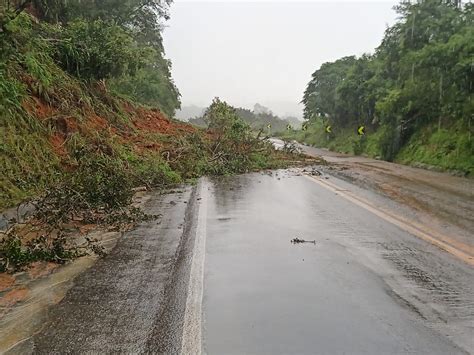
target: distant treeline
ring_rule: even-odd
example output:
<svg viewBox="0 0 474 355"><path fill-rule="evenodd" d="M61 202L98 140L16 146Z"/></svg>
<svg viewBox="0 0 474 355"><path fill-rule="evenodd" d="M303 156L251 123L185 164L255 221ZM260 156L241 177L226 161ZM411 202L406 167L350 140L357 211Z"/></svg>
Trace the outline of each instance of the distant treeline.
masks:
<svg viewBox="0 0 474 355"><path fill-rule="evenodd" d="M289 126L293 128L299 128L302 124L296 117L282 118L272 113L272 111L265 107L259 104L255 104L254 110L243 108L234 108L235 112L238 117L245 122L255 131L262 130L266 133L272 133L281 132L287 129ZM202 127L207 127L207 124L202 117L197 117L189 119L189 123Z"/></svg>
<svg viewBox="0 0 474 355"><path fill-rule="evenodd" d="M331 125L336 134L338 130L356 129L359 125L366 125L369 132L377 133L376 150L383 159L393 160L404 146L422 129L431 127L430 135L437 131L435 150L442 147L445 154L456 151L456 156L474 154L471 136L474 114L473 86L474 76L474 4L470 2L463 4L458 0L423 0L415 2L402 1L396 8L399 18L396 24L387 29L381 44L371 56L367 54L360 57L350 56L324 64L313 73L304 93L304 117L311 122L318 120ZM457 135L457 139L440 136L443 131ZM359 152L365 149L357 141Z"/></svg>

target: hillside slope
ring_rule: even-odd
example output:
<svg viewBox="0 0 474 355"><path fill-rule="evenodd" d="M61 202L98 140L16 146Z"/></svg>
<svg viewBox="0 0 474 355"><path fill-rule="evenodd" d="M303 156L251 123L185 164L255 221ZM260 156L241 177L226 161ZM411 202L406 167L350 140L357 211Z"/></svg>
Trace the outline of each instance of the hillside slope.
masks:
<svg viewBox="0 0 474 355"><path fill-rule="evenodd" d="M170 119L157 109L150 109L113 96L103 85L85 86L54 66L47 69L56 70L57 81L43 95L34 89L39 82L26 71L19 67L16 73L23 81L15 81L9 76L10 80L24 87L25 93L17 107L2 110L0 125L2 132L0 170L0 209L14 205L26 198L33 197L61 182L66 176L78 174L83 167L97 164L115 169L117 173L125 171L134 186L142 185L158 187L176 183L205 174L218 174L248 171L257 168L280 167L279 159L285 155L274 151L271 146L264 143L254 148L259 151L249 157L245 164L235 165L232 159L222 161L214 158L221 151L214 146L219 141L215 132L198 129L189 124ZM235 160L240 159L236 151Z"/></svg>
<svg viewBox="0 0 474 355"><path fill-rule="evenodd" d="M230 137L215 130L207 132L169 118L158 109L147 108L126 98L116 90L117 78L121 81L128 76L110 62L123 60L120 45L112 41L123 40L127 34L120 29L96 20L76 22L67 25L52 25L24 12L5 25L5 31L0 34L1 47L0 58L0 210L60 186L64 191L68 184L81 188L93 201L108 204L111 196L122 190L128 191L135 186L159 187L207 174L220 174L240 172L261 168L278 166L283 154L274 152L270 144L255 141L244 127ZM61 55L82 45L84 40L93 44L103 38L113 43L100 43L101 48L84 48L84 53L73 53L65 58ZM232 124L237 118L230 114L230 107L220 101L215 107L223 117L222 124ZM160 102L168 103L170 95L157 96ZM127 58L124 67L130 69L132 58ZM72 59L77 60L75 68L71 68Z"/></svg>

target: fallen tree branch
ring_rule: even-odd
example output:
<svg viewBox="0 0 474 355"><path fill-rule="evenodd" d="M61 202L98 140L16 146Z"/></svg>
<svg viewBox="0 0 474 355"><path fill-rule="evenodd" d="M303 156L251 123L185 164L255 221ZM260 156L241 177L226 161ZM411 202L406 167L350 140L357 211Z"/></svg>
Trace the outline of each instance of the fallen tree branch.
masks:
<svg viewBox="0 0 474 355"><path fill-rule="evenodd" d="M292 238L291 243L294 244L307 243L311 243L315 244L316 242L315 240L309 241L301 239L297 237L293 239Z"/></svg>

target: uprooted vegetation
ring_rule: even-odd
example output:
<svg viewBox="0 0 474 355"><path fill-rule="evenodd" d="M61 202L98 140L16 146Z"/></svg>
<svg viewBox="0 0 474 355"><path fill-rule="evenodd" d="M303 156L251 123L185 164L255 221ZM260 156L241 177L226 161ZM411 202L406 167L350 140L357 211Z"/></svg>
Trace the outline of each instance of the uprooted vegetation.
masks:
<svg viewBox="0 0 474 355"><path fill-rule="evenodd" d="M78 246L68 242L66 230L77 230L80 225L96 224L109 228L128 229L136 223L157 216L148 216L138 208L129 206L136 187L163 188L181 183L205 174L212 175L231 174L269 168L284 167L299 157L283 151L276 151L269 142L256 138L248 126L237 118L232 107L216 99L207 112L211 128L206 131L193 128L182 123L169 120L159 112L133 107L129 103L117 101L129 115L130 121L124 125L103 118L94 113L79 120L64 117L59 125L48 126L48 121L32 115L25 109L25 117L35 123L35 128L44 129L48 134L37 136L40 149L54 157L54 165L50 165L38 157L23 154L23 150L19 149L16 154L6 155L2 161L8 169L2 170L2 188L11 187L2 191L5 203L28 199L35 211L28 221L8 230L0 242L0 267L4 270L16 270L40 259L61 263L90 251L101 253L100 249L92 240L84 246ZM19 130L13 138L27 138L26 132ZM32 159L35 164L30 171ZM95 126L96 122L101 122L101 126Z"/></svg>
<svg viewBox="0 0 474 355"><path fill-rule="evenodd" d="M106 40L123 40L124 30L99 21L76 21L72 24L60 26L38 21L29 14L23 13L4 25L6 31L1 33L0 74L0 210L28 201L34 206L34 214L25 222L17 223L0 235L0 268L9 271L20 269L36 260L46 260L60 263L88 252L102 253L92 239L83 245L76 245L68 238L83 225L93 224L111 228L127 229L144 219L157 217L145 215L140 209L130 206L136 187L163 188L189 181L205 174L212 175L239 173L268 168L281 168L300 158L285 151L275 151L270 143L254 136L249 127L237 117L232 107L216 98L205 114L210 129L202 130L168 118L162 111L141 106L120 95L116 87L132 74L131 68L139 69L143 64L133 62L137 56L117 52L123 49L120 45L102 52L93 48L86 53L73 42L88 43L98 34ZM125 75L117 65L128 68ZM115 64L109 68L110 60L115 60Z"/></svg>

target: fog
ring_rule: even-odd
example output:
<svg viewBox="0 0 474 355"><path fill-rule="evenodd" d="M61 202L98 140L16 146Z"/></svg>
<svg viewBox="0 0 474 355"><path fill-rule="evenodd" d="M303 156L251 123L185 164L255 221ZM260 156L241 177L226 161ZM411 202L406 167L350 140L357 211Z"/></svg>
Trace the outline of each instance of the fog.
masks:
<svg viewBox="0 0 474 355"><path fill-rule="evenodd" d="M213 97L218 96L235 106L252 107L257 102L268 107L274 112L280 115L302 116L301 98L312 73L323 63L349 55L359 55L373 51L379 45L387 26L395 23L396 13L392 8L398 1L375 1L367 2L349 1L313 2L235 1L205 2L176 0L171 8L171 19L167 21L164 36L166 55L172 62L172 75L182 95L182 106L196 105L202 107L208 106Z"/></svg>

